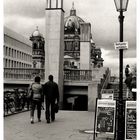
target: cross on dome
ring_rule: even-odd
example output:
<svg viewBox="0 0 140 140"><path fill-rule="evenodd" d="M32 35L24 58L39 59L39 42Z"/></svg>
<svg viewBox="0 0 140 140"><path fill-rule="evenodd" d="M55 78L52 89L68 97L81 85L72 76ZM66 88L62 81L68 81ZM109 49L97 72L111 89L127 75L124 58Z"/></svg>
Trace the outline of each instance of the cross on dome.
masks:
<svg viewBox="0 0 140 140"><path fill-rule="evenodd" d="M72 10L76 9L74 7L74 2L72 2Z"/></svg>
<svg viewBox="0 0 140 140"><path fill-rule="evenodd" d="M36 26L36 30L38 30L38 26Z"/></svg>

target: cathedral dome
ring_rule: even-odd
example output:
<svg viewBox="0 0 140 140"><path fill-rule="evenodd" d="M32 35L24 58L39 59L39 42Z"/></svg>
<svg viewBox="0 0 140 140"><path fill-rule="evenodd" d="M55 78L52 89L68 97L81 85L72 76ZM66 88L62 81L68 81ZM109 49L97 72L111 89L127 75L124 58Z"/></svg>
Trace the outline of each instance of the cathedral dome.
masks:
<svg viewBox="0 0 140 140"><path fill-rule="evenodd" d="M64 23L65 31L67 28L72 29L77 29L77 31L80 27L80 23L82 22L83 24L84 20L77 16L76 15L76 10L74 8L74 2L72 8L70 11L70 16L66 17L65 16Z"/></svg>
<svg viewBox="0 0 140 140"><path fill-rule="evenodd" d="M64 23L65 27L73 27L73 26L78 29L79 27L80 29L80 22L84 22L80 17L76 16L69 16L64 19Z"/></svg>

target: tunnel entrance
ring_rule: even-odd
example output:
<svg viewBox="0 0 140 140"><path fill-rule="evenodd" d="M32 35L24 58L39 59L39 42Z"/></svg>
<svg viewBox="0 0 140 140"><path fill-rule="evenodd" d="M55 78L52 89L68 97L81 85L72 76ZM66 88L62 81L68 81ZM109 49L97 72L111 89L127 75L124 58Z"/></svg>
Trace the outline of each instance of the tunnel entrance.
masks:
<svg viewBox="0 0 140 140"><path fill-rule="evenodd" d="M81 111L87 111L88 109L88 99L87 95L80 95L76 94L78 95L66 94L64 96L64 110L68 110Z"/></svg>

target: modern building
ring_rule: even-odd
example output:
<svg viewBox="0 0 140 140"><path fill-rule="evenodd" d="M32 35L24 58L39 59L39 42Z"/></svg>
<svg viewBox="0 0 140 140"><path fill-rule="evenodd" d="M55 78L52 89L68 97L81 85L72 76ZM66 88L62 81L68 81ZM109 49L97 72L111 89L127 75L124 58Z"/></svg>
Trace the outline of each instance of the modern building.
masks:
<svg viewBox="0 0 140 140"><path fill-rule="evenodd" d="M31 68L32 66L32 49L31 42L26 38L22 36L22 35L15 32L6 27L4 27L4 43L3 47L4 53L4 61L3 65L4 63L4 68Z"/></svg>

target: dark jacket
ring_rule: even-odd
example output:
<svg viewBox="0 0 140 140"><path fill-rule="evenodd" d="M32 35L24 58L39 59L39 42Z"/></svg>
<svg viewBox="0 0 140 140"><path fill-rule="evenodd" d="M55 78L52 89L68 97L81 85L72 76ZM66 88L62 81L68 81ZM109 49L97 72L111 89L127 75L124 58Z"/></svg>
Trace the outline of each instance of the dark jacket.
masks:
<svg viewBox="0 0 140 140"><path fill-rule="evenodd" d="M55 82L51 81L49 81L45 83L43 87L43 92L46 100L50 101L54 101L56 98L58 103L59 101L59 93L58 86Z"/></svg>

